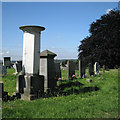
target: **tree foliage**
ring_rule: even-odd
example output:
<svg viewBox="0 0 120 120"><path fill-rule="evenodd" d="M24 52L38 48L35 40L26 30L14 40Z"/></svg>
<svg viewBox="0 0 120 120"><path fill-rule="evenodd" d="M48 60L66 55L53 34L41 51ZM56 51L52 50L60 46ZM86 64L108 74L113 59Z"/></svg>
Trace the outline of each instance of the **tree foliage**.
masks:
<svg viewBox="0 0 120 120"><path fill-rule="evenodd" d="M88 36L81 41L81 44L78 49L79 53L79 58L81 58L88 62L94 62L96 61L100 63L100 65L106 65L110 68L112 68L116 65L120 66L119 57L120 59L120 11L116 10L113 10L109 12L109 13L102 16L101 17L101 18L92 23L89 30L90 34L89 38Z"/></svg>

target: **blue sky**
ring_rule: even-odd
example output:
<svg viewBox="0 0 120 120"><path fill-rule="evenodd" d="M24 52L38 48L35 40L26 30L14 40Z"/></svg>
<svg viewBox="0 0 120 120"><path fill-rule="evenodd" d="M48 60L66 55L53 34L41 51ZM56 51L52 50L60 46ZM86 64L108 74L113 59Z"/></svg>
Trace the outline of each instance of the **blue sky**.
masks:
<svg viewBox="0 0 120 120"><path fill-rule="evenodd" d="M80 41L84 39L85 37L89 35L89 31L90 25L93 21L95 21L101 17L101 15L106 14L107 9L113 9L117 7L119 3L115 2L59 2L30 2L15 2L3 2L2 5L2 51L0 51L0 54L2 54L2 56L11 56L13 61L14 60L18 60L22 59L23 39L23 33L19 28L20 26L25 25L38 25L46 27L45 31L42 31L41 38L41 51L47 49L57 54L56 60L57 59L66 59L77 58L78 54L78 46L80 45Z"/></svg>

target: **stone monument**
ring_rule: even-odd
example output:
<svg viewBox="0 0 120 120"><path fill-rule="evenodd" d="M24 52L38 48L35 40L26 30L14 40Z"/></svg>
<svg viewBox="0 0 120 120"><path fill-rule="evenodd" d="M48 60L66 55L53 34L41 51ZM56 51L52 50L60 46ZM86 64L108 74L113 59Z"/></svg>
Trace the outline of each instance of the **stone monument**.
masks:
<svg viewBox="0 0 120 120"><path fill-rule="evenodd" d="M99 75L99 63L97 62L95 62L94 67L94 71L95 75Z"/></svg>
<svg viewBox="0 0 120 120"><path fill-rule="evenodd" d="M72 79L72 75L75 75L75 63L73 61L69 61L68 59L67 64L67 80L68 80Z"/></svg>
<svg viewBox="0 0 120 120"><path fill-rule="evenodd" d="M89 76L94 75L94 65L91 63L89 63L88 66L88 70Z"/></svg>
<svg viewBox="0 0 120 120"><path fill-rule="evenodd" d="M60 78L61 78L61 72L60 63L55 63L55 75L57 79Z"/></svg>
<svg viewBox="0 0 120 120"><path fill-rule="evenodd" d="M16 61L16 63L14 63L15 73L16 74L22 71L22 61Z"/></svg>
<svg viewBox="0 0 120 120"><path fill-rule="evenodd" d="M30 100L38 98L39 94L42 94L44 87L44 76L40 75L39 74L40 54L40 39L41 31L45 30L45 28L40 26L37 26L29 25L27 26L21 26L20 28L23 32L23 58L22 71L22 75L19 75L17 81L17 92L20 93L21 93L21 99L26 100Z"/></svg>
<svg viewBox="0 0 120 120"><path fill-rule="evenodd" d="M55 88L57 84L57 80L55 78L55 68L54 57L57 56L56 54L48 50L44 50L44 51L40 53L40 73L39 74L44 76L44 92L47 92L48 90L52 90L51 91Z"/></svg>
<svg viewBox="0 0 120 120"><path fill-rule="evenodd" d="M7 69L7 67L10 68L11 66L11 58L9 57L4 57L3 60L3 66L6 66Z"/></svg>
<svg viewBox="0 0 120 120"><path fill-rule="evenodd" d="M80 78L84 78L85 76L85 67L86 69L85 64L81 58L79 61L79 76Z"/></svg>

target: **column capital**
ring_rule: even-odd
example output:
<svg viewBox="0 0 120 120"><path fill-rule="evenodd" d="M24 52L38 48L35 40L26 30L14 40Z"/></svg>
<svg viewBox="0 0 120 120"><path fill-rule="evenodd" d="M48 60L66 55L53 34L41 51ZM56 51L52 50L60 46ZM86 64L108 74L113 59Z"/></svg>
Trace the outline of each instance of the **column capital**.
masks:
<svg viewBox="0 0 120 120"><path fill-rule="evenodd" d="M24 32L40 32L44 30L45 30L45 28L41 26L31 25L26 25L24 26L20 26L19 29L20 29Z"/></svg>

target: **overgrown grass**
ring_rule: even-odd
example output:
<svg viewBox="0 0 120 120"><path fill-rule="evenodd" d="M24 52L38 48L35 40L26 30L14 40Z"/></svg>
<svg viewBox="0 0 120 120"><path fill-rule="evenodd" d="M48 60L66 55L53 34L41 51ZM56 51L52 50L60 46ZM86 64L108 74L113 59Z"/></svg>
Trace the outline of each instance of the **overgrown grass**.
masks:
<svg viewBox="0 0 120 120"><path fill-rule="evenodd" d="M68 91L73 88L78 90L80 92L76 93L76 92L67 96L59 96L59 93L57 97L42 98L35 100L31 101L15 100L16 101L3 102L3 106L2 110L3 114L3 118L116 118L118 114L118 72L115 68L114 70L107 71L103 74L100 76L92 77L88 77L94 81L90 83L89 84L86 80L87 78L82 79L70 80L65 81L59 84L65 85L66 83L66 86L62 89L60 90L63 92ZM16 84L16 76L11 74L15 71L8 69L8 75L4 77L3 76L3 81L5 81L5 91L7 91L10 93L15 92ZM91 87L91 88L95 87L100 88L97 90L89 91L89 89L86 91L85 89L89 87ZM84 85L77 86L76 84L72 84L76 82L80 83Z"/></svg>

